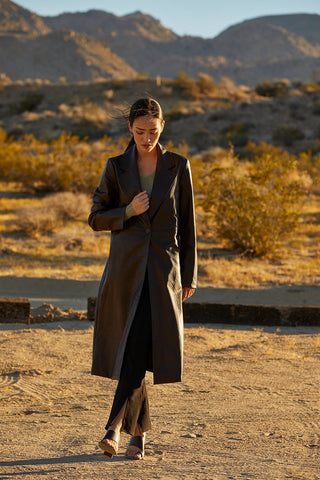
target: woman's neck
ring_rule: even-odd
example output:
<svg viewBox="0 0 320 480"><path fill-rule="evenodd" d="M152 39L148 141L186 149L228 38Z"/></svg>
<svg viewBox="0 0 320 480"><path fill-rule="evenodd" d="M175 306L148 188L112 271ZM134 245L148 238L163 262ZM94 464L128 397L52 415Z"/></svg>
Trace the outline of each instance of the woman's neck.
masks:
<svg viewBox="0 0 320 480"><path fill-rule="evenodd" d="M141 153L137 151L137 162L139 173L141 176L145 176L150 174L154 172L156 168L157 160L157 150L156 148L151 152L145 153L144 151L141 155Z"/></svg>

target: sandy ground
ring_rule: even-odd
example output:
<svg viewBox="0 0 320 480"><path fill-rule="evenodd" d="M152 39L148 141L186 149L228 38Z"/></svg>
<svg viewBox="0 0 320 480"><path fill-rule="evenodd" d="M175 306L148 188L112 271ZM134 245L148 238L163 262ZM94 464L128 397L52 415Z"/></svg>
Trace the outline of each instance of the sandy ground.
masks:
<svg viewBox="0 0 320 480"><path fill-rule="evenodd" d="M319 383L320 379L320 328L302 327L278 329L224 326L220 325L188 326L185 330L185 370L183 382L169 385L153 385L151 374L147 374L153 427L147 437L146 458L141 462L128 461L123 456L129 436L122 434L119 455L111 461L106 459L97 446L98 440L102 437L116 382L90 375L92 324L86 321L68 321L60 323L40 324L31 326L0 324L1 408L0 479L93 479L124 480L130 479L197 480L312 480L319 479L320 417Z"/></svg>

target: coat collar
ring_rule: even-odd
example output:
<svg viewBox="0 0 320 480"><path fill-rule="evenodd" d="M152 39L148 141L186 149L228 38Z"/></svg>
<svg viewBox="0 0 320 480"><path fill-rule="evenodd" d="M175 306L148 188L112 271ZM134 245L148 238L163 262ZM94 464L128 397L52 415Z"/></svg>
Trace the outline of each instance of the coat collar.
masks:
<svg viewBox="0 0 320 480"><path fill-rule="evenodd" d="M163 199L170 187L175 176L176 162L173 155L169 152L160 144L158 144L158 157L155 175L152 192L150 200L150 208L146 213L141 215L142 219L150 222L156 212L161 204ZM125 182L127 191L133 192L133 196L142 191L141 187L139 173L136 160L136 147L134 144L119 158L119 166L125 173Z"/></svg>
<svg viewBox="0 0 320 480"><path fill-rule="evenodd" d="M150 202L150 207L148 213L151 220L161 204L169 189L175 177L175 172L177 164L172 154L159 144L158 154L158 158L155 175L151 197Z"/></svg>

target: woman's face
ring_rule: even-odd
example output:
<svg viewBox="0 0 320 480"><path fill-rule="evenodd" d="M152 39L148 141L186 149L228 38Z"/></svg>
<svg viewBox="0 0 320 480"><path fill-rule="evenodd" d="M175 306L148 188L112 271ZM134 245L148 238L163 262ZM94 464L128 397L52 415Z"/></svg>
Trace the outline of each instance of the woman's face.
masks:
<svg viewBox="0 0 320 480"><path fill-rule="evenodd" d="M130 132L133 134L134 138L139 153L151 153L156 146L164 127L164 121L160 119L149 116L140 116L134 120L133 124L128 123Z"/></svg>

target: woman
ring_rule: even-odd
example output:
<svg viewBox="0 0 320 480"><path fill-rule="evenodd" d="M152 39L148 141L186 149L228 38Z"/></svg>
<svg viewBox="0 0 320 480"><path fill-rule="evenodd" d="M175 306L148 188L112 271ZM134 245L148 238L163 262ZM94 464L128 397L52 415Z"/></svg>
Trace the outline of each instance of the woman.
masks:
<svg viewBox="0 0 320 480"><path fill-rule="evenodd" d="M143 98L133 104L130 111L128 125L133 137L125 153L109 159L99 185L94 194L89 223L93 230L111 230L111 240L109 258L103 274L98 295L94 336L92 374L103 376L119 380L104 438L100 441L99 446L109 458L117 454L120 431L124 431L132 436L125 456L131 459L142 459L144 455L145 432L151 428L145 380L146 370L153 372L154 383L180 382L182 373L183 331L182 302L193 294L196 284L196 242L192 182L188 160L174 153L166 151L158 142L164 123L161 107L154 99Z"/></svg>

